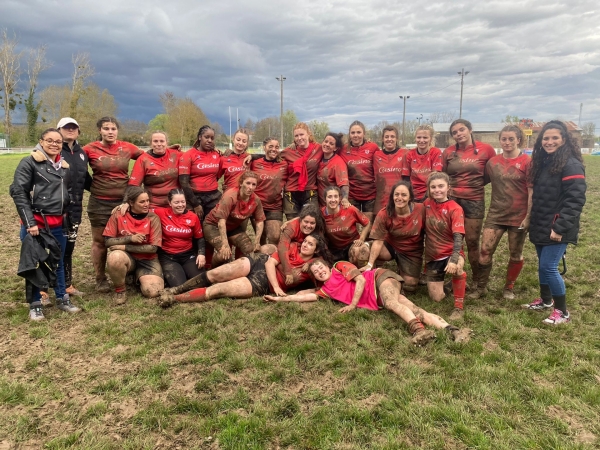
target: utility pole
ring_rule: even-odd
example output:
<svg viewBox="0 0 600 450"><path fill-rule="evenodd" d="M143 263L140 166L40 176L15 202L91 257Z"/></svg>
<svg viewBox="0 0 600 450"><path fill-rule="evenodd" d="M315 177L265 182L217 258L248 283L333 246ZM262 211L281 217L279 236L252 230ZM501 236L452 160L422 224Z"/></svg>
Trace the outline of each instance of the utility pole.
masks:
<svg viewBox="0 0 600 450"><path fill-rule="evenodd" d="M578 127L581 127L581 121L582 113L583 103L580 103L580 110L579 114Z"/></svg>
<svg viewBox="0 0 600 450"><path fill-rule="evenodd" d="M403 112L402 131L402 145L404 148L405 142L405 120L406 104L406 100L410 98L410 96L399 96L400 99L403 99Z"/></svg>
<svg viewBox="0 0 600 450"><path fill-rule="evenodd" d="M461 76L461 86L460 103L459 118L462 118L462 112L463 94L464 78L468 73L469 75L469 71L465 71L463 67L461 71L457 74Z"/></svg>
<svg viewBox="0 0 600 450"><path fill-rule="evenodd" d="M276 77L277 80L280 81L281 88L280 97L280 146L284 149L283 136L283 84L286 79L287 78L282 75L279 76L281 77Z"/></svg>
<svg viewBox="0 0 600 450"><path fill-rule="evenodd" d="M229 105L229 122L230 126L229 143L229 148L231 151L232 147L232 123L231 108Z"/></svg>
<svg viewBox="0 0 600 450"><path fill-rule="evenodd" d="M421 115L417 117L417 119L420 127L421 124L421 120L423 119L423 114L419 114Z"/></svg>

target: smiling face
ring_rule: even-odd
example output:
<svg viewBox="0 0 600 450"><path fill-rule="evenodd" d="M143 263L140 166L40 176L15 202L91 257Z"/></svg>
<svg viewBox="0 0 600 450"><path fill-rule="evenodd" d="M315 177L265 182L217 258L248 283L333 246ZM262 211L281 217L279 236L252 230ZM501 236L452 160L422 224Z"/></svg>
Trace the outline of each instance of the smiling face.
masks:
<svg viewBox="0 0 600 450"><path fill-rule="evenodd" d="M278 141L276 140L270 140L263 146L266 157L268 160L272 160L276 159L278 155L280 150L280 146Z"/></svg>
<svg viewBox="0 0 600 450"><path fill-rule="evenodd" d="M384 150L390 152L396 149L397 145L397 137L395 132L393 131L385 131L384 135L383 136L383 144Z"/></svg>
<svg viewBox="0 0 600 450"><path fill-rule="evenodd" d="M294 130L294 142L297 147L302 149L306 149L308 147L309 143L309 136L308 132L304 129L302 128L298 128Z"/></svg>
<svg viewBox="0 0 600 450"><path fill-rule="evenodd" d="M208 129L204 131L204 133L199 137L200 141L200 148L204 150L209 151L214 149L214 145L215 135L213 130L212 129Z"/></svg>
<svg viewBox="0 0 600 450"><path fill-rule="evenodd" d="M457 123L459 124L454 125L451 130L451 134L453 138L461 147L465 147L472 144L471 132L467 126L461 123Z"/></svg>
<svg viewBox="0 0 600 450"><path fill-rule="evenodd" d="M405 209L409 205L410 199L410 193L407 187L403 185L399 185L394 191L393 197L394 203L396 210Z"/></svg>
<svg viewBox="0 0 600 450"><path fill-rule="evenodd" d="M240 154L247 150L248 146L248 137L245 133L239 132L237 133L236 133L233 140L233 144L235 153Z"/></svg>
<svg viewBox="0 0 600 450"><path fill-rule="evenodd" d="M117 139L118 135L118 129L117 125L111 122L106 122L101 125L101 127L99 131L102 141L105 145L110 145L114 143Z"/></svg>
<svg viewBox="0 0 600 450"><path fill-rule="evenodd" d="M306 257L311 257L315 254L317 243L316 239L311 236L307 236L304 240L301 245L300 251L301 255L305 256Z"/></svg>
<svg viewBox="0 0 600 450"><path fill-rule="evenodd" d="M448 183L444 179L440 178L436 178L431 180L429 184L429 193L430 197L439 202L447 201L448 197L447 196L449 189Z"/></svg>
<svg viewBox="0 0 600 450"><path fill-rule="evenodd" d="M63 140L62 135L58 132L47 132L43 138L39 140L39 143L47 155L51 157L54 160L57 155L61 152L62 148Z"/></svg>
<svg viewBox="0 0 600 450"><path fill-rule="evenodd" d="M542 146L546 153L551 154L555 152L564 144L564 140L561 134L560 130L552 128L545 131L542 138Z"/></svg>
<svg viewBox="0 0 600 450"><path fill-rule="evenodd" d="M165 135L161 133L153 133L151 137L151 144L152 152L156 155L160 156L165 154L167 146L167 140Z"/></svg>
<svg viewBox="0 0 600 450"><path fill-rule="evenodd" d="M319 261L311 265L310 269L314 277L319 281L324 282L328 280L331 276L331 270L325 265Z"/></svg>
<svg viewBox="0 0 600 450"><path fill-rule="evenodd" d="M174 214L181 214L185 211L186 207L186 202L185 195L183 194L175 194L169 202L169 204L174 212L176 213Z"/></svg>
<svg viewBox="0 0 600 450"><path fill-rule="evenodd" d="M330 212L334 212L333 211L337 212L340 202L339 194L335 189L331 189L327 191L326 190L325 202L326 200L326 205Z"/></svg>
<svg viewBox="0 0 600 450"><path fill-rule="evenodd" d="M326 136L323 141L322 144L322 149L324 154L326 158L329 158L336 150L336 142L334 137L330 136Z"/></svg>
<svg viewBox="0 0 600 450"><path fill-rule="evenodd" d="M301 219L300 220L300 229L302 233L306 235L310 234L315 230L316 226L316 218L308 215Z"/></svg>
<svg viewBox="0 0 600 450"><path fill-rule="evenodd" d="M503 152L510 153L518 150L518 146L520 142L516 135L515 131L503 131L500 136L500 141Z"/></svg>
<svg viewBox="0 0 600 450"><path fill-rule="evenodd" d="M363 129L360 125L355 125L350 128L349 133L349 134L351 145L356 147L362 145L364 141L365 133Z"/></svg>
<svg viewBox="0 0 600 450"><path fill-rule="evenodd" d="M144 214L149 212L149 208L150 204L149 195L146 193L142 193L137 197L133 203L130 203L131 211L137 214Z"/></svg>
<svg viewBox="0 0 600 450"><path fill-rule="evenodd" d="M427 130L419 130L416 134L415 138L417 147L420 153L424 153L428 151L431 147L432 138L430 134Z"/></svg>

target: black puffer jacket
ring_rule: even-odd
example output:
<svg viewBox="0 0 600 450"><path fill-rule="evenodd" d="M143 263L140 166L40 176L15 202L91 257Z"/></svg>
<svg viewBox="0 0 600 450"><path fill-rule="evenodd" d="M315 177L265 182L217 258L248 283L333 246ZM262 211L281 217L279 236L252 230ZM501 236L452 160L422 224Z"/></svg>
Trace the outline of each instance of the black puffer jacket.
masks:
<svg viewBox="0 0 600 450"><path fill-rule="evenodd" d="M551 174L549 170L555 153L544 156L541 162L542 168L537 177L533 182L533 190L531 219L529 231L529 238L532 243L538 245L550 245L562 243L576 244L578 239L580 216L586 200L586 184L583 164L574 157L570 157L563 168L561 173ZM561 242L551 241L550 236L551 230L562 236Z"/></svg>
<svg viewBox="0 0 600 450"><path fill-rule="evenodd" d="M61 166L57 171L38 145L29 156L23 158L16 169L13 182L10 187L10 194L14 201L19 215L24 225L28 228L37 225L33 213L40 212L46 215L58 216L64 214L71 202L71 193L69 167L67 161L61 160Z"/></svg>
<svg viewBox="0 0 600 450"><path fill-rule="evenodd" d="M63 146L61 156L65 159L69 166L72 189L72 202L69 207L69 213L72 224L80 224L82 215L84 190L87 188L88 192L91 184L91 177L88 171L88 158L86 154L77 142L75 142L72 149L68 146L67 142L63 142Z"/></svg>

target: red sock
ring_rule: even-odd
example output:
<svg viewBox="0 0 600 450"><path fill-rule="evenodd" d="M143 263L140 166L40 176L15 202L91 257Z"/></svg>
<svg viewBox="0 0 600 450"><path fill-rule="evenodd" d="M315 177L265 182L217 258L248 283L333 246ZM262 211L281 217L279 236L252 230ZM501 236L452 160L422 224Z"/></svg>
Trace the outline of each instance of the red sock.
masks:
<svg viewBox="0 0 600 450"><path fill-rule="evenodd" d="M505 289L509 289L512 290L517 279L522 269L524 264L524 260L516 261L509 260L507 269Z"/></svg>
<svg viewBox="0 0 600 450"><path fill-rule="evenodd" d="M182 303L193 302L201 302L206 300L206 288L198 288L175 296L175 300Z"/></svg>
<svg viewBox="0 0 600 450"><path fill-rule="evenodd" d="M123 286L116 286L115 288L115 292L118 293L125 292L126 290L126 285L121 285Z"/></svg>
<svg viewBox="0 0 600 450"><path fill-rule="evenodd" d="M465 272L460 275L454 275L452 278L452 287L454 298L454 307L462 310L464 307L464 301L466 286L466 282L467 276Z"/></svg>

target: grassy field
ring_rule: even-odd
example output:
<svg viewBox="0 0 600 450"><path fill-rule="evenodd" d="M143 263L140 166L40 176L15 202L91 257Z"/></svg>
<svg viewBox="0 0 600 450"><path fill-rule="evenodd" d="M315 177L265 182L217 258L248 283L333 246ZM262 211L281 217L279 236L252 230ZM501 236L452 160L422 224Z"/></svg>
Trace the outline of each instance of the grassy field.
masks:
<svg viewBox="0 0 600 450"><path fill-rule="evenodd" d="M569 326L550 328L540 322L545 316L518 308L537 296L536 260L532 244L526 243L526 266L516 288L517 299L509 302L500 299L507 254L505 240L496 255L490 293L486 299L467 303L463 325L475 330L471 342L462 345L452 342L443 332L426 348L411 347L405 326L388 312L359 311L346 315L337 314L338 306L327 302L306 305L264 304L259 298L242 301L221 300L200 305L180 305L164 312L151 301L132 295L126 307L111 307L110 297L94 293L87 216L75 251L75 285L87 294L78 302L86 311L72 317L48 307L44 323L30 324L24 299L24 281L15 275L19 255L18 218L8 188L19 157L3 155L0 159L0 234L2 238L0 265L0 448L171 449L207 448L212 449L282 448L339 449L369 448L394 449L579 449L600 447L600 305L600 243L595 235L600 226L600 157L587 157L588 201L583 213L580 246L568 249L568 302L573 319ZM434 305L423 290L411 298L425 308L447 317L453 308L450 299Z"/></svg>

